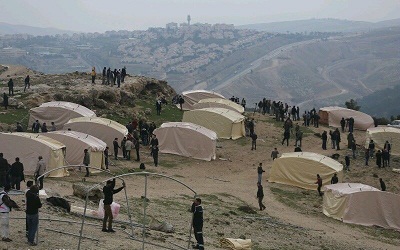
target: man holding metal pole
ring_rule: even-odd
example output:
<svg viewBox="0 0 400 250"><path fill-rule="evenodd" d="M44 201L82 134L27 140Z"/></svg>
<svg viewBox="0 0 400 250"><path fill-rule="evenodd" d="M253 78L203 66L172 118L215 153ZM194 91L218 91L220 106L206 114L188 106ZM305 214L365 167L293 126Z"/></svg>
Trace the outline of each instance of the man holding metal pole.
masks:
<svg viewBox="0 0 400 250"><path fill-rule="evenodd" d="M103 204L104 202L104 211L103 226L102 231L105 232L109 232L113 233L115 232L112 227L113 217L112 211L111 209L111 205L113 202L113 194L115 194L119 192L124 188L125 188L125 182L123 182L123 186L117 189L114 189L115 185L115 179L111 180L106 181L106 186L103 187L104 199ZM108 228L106 227L107 225L107 220L108 222Z"/></svg>

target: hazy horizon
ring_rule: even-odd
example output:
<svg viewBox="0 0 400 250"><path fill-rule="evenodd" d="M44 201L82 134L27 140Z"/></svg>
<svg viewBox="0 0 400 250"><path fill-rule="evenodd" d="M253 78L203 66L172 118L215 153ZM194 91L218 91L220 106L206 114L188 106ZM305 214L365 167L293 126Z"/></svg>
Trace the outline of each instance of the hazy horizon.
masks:
<svg viewBox="0 0 400 250"><path fill-rule="evenodd" d="M43 0L39 1L19 0L8 1L0 0L0 22L6 22L11 24L60 29L81 32L103 32L109 30L144 30L150 27L164 27L166 23L173 22L181 23L186 21L187 14L191 14L191 23L227 23L237 25L286 21L317 18L331 18L375 22L400 18L400 0L311 0L304 1L292 0L283 0L276 2L257 0L151 0L144 1L128 0L107 1L103 0L90 1L86 0Z"/></svg>

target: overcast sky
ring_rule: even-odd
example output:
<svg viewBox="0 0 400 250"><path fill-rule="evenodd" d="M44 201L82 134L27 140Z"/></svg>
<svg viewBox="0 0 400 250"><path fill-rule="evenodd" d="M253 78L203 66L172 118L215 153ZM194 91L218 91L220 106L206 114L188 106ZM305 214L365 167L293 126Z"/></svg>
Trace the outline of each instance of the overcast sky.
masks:
<svg viewBox="0 0 400 250"><path fill-rule="evenodd" d="M186 22L187 14L191 15L192 23L228 23L237 25L245 24L317 18L333 18L364 21L379 21L400 18L400 0L0 0L0 22L5 22L13 24L20 24L41 27L53 27L66 30L92 32L103 32L107 30L124 30L146 29L150 27L164 27L167 22Z"/></svg>

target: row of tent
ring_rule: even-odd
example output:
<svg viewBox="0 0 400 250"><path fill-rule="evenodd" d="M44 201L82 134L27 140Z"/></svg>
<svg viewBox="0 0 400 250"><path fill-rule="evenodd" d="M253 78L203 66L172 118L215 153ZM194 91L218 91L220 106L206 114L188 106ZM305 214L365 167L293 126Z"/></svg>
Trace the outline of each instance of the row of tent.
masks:
<svg viewBox="0 0 400 250"><path fill-rule="evenodd" d="M311 190L316 189L316 175L319 174L323 181L324 192L323 205L323 213L328 216L344 222L349 223L370 226L374 225L391 229L400 230L400 196L396 194L382 191L370 186L358 183L344 183L330 184L331 177L336 173L340 181L343 180L343 166L335 160L319 154L307 152L295 152L293 153L284 153L281 157L274 160L269 177L269 181L298 187Z"/></svg>

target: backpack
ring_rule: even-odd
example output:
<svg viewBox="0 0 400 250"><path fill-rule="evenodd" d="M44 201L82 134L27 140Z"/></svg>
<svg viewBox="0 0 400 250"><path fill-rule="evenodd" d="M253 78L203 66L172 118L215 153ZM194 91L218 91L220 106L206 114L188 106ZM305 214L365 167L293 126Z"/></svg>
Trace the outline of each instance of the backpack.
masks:
<svg viewBox="0 0 400 250"><path fill-rule="evenodd" d="M4 192L0 192L0 195L3 195L1 201L0 206L4 204L11 209L10 210L11 212L12 208L19 208L19 207L16 203L16 202L11 199L7 194L7 193L3 191ZM5 201L3 201L3 198L6 197Z"/></svg>
<svg viewBox="0 0 400 250"><path fill-rule="evenodd" d="M143 170L145 169L145 164L143 163L141 163L139 168Z"/></svg>

